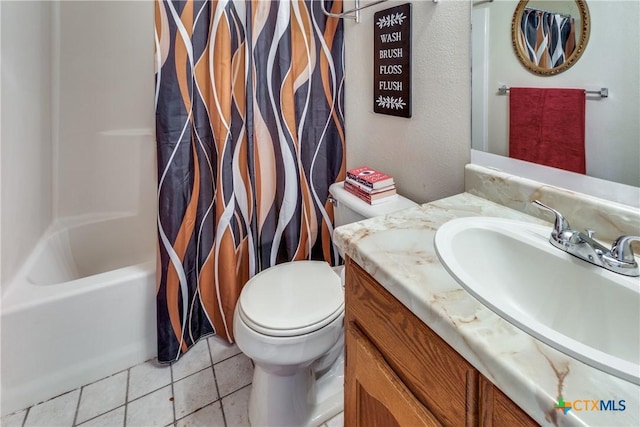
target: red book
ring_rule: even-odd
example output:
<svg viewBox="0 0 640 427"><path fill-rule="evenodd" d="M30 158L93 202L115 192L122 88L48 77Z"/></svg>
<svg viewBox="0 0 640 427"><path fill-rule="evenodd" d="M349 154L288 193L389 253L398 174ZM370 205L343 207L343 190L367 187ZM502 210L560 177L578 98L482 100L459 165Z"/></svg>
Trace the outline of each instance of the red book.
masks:
<svg viewBox="0 0 640 427"><path fill-rule="evenodd" d="M384 191L380 191L373 194L367 193L359 188L355 185L349 182L345 181L344 186L345 190L354 195L358 197L369 204L375 204L390 200L397 197L396 187L393 187Z"/></svg>
<svg viewBox="0 0 640 427"><path fill-rule="evenodd" d="M387 190L395 189L395 184L393 184L383 187L377 188L379 189L374 189L348 177L345 179L345 183L349 183L357 187L365 192L369 194L374 194L380 192L389 191Z"/></svg>
<svg viewBox="0 0 640 427"><path fill-rule="evenodd" d="M394 181L393 177L382 172L376 170L367 166L356 168L347 171L347 177L365 185L370 188L375 189L392 185Z"/></svg>

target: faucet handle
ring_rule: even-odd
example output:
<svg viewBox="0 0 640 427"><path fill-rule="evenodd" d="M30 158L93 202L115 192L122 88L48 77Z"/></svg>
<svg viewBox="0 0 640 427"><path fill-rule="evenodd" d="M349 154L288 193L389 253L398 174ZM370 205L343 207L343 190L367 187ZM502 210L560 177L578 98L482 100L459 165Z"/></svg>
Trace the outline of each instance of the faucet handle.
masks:
<svg viewBox="0 0 640 427"><path fill-rule="evenodd" d="M640 237L636 236L627 235L625 236L621 236L613 242L611 251L611 255L616 258L620 262L622 262L631 264L635 264L634 253L631 244L634 241L640 241Z"/></svg>
<svg viewBox="0 0 640 427"><path fill-rule="evenodd" d="M561 234L566 231L570 229L570 224L559 211L544 204L537 200L534 200L532 203L538 206L551 212L555 215L554 225L554 229L552 233L556 238L560 238Z"/></svg>

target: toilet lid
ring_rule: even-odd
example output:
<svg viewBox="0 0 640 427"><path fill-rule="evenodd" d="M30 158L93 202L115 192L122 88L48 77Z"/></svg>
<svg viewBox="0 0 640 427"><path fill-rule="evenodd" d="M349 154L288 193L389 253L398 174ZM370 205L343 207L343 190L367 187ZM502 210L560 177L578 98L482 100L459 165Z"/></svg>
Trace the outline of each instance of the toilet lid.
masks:
<svg viewBox="0 0 640 427"><path fill-rule="evenodd" d="M321 328L340 316L344 310L344 294L340 278L325 261L296 261L281 264L267 269L256 275L245 284L239 299L240 315L247 325L258 332L273 336L296 336L311 332Z"/></svg>

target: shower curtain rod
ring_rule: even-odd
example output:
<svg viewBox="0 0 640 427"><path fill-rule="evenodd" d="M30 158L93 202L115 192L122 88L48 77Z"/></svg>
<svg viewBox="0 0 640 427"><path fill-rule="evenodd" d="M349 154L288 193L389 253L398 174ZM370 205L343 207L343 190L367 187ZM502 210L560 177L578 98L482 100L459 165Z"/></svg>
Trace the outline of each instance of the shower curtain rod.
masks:
<svg viewBox="0 0 640 427"><path fill-rule="evenodd" d="M343 18L354 19L356 23L359 23L360 18L359 11L373 6L385 2L389 0L378 0L361 7L360 6L360 0L355 0L355 8L349 10L338 14L327 11L325 5L325 0L320 0L322 10L325 15L330 17Z"/></svg>
<svg viewBox="0 0 640 427"><path fill-rule="evenodd" d="M608 96L608 88L602 88L599 90L584 90L585 94L591 94L598 95L602 98L607 98ZM505 85L498 87L498 94L501 95L505 95L509 92L509 88Z"/></svg>
<svg viewBox="0 0 640 427"><path fill-rule="evenodd" d="M474 1L472 6L475 6L486 3L491 3L495 0L477 0L479 1Z"/></svg>
<svg viewBox="0 0 640 427"><path fill-rule="evenodd" d="M528 7L530 6L524 8L527 10L541 12L547 13L555 15L559 15L564 18L571 18L571 14L567 14L548 10L534 7Z"/></svg>
<svg viewBox="0 0 640 427"><path fill-rule="evenodd" d="M354 19L356 23L360 23L360 16L359 11L385 2L389 0L378 0L361 7L360 6L360 0L354 0L355 8L345 11L341 13L332 13L326 10L325 4L325 0L320 0L322 10L325 15L331 17L341 18ZM434 3L438 3L439 0L433 0Z"/></svg>

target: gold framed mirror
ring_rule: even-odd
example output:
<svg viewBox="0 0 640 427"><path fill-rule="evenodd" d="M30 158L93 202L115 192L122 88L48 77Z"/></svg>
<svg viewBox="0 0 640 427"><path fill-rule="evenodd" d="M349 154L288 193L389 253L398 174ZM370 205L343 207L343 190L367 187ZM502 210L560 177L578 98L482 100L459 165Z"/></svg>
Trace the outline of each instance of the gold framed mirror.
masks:
<svg viewBox="0 0 640 427"><path fill-rule="evenodd" d="M533 73L543 76L549 76L556 75L567 70L576 63L583 53L587 45L590 32L590 22L589 11L585 0L521 0L516 7L512 21L512 44L517 57L524 67Z"/></svg>

